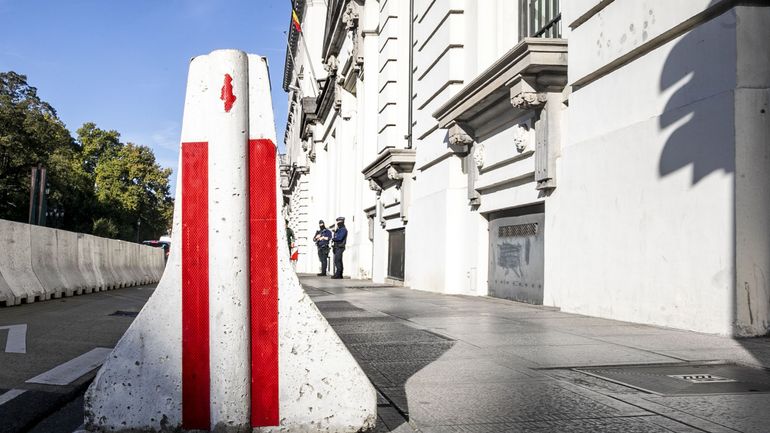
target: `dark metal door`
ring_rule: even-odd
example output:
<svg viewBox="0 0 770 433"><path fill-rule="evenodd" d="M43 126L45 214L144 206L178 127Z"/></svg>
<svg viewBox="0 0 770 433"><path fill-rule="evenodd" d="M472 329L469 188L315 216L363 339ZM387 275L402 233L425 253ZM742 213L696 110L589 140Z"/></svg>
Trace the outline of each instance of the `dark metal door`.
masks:
<svg viewBox="0 0 770 433"><path fill-rule="evenodd" d="M490 243L489 258L489 295L495 297L542 305L544 289L544 212L526 215L494 219L489 222L489 239Z"/></svg>
<svg viewBox="0 0 770 433"><path fill-rule="evenodd" d="M404 280L405 247L405 229L396 229L388 232L389 236L388 265L388 277L393 279Z"/></svg>

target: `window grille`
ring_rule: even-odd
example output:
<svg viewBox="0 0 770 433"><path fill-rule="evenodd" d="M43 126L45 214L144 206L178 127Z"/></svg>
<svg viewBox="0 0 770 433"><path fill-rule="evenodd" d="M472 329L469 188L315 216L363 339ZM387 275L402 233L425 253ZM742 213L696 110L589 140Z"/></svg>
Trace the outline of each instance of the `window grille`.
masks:
<svg viewBox="0 0 770 433"><path fill-rule="evenodd" d="M538 223L529 223L527 224L512 225L504 226L500 226L498 229L498 237L502 238L517 237L523 237L536 236L538 231Z"/></svg>
<svg viewBox="0 0 770 433"><path fill-rule="evenodd" d="M561 16L559 0L519 0L519 39L527 37L561 38Z"/></svg>

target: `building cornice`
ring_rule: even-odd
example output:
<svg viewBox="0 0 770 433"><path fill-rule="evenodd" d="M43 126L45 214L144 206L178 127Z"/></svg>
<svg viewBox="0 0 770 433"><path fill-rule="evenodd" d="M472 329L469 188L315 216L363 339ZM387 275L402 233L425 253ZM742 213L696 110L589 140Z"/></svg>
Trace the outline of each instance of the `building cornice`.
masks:
<svg viewBox="0 0 770 433"><path fill-rule="evenodd" d="M414 167L416 159L416 151L412 149L387 148L370 164L362 170L366 180L376 183L381 189L385 189L395 184L400 184L404 177L410 176Z"/></svg>
<svg viewBox="0 0 770 433"><path fill-rule="evenodd" d="M440 128L447 128L457 124L474 126L472 121L476 115L499 103L514 103L514 108L525 110L532 108L538 101L537 91L559 91L566 85L567 61L567 41L563 39L539 38L525 38L434 112L433 117L437 119ZM521 103L516 107L515 102Z"/></svg>

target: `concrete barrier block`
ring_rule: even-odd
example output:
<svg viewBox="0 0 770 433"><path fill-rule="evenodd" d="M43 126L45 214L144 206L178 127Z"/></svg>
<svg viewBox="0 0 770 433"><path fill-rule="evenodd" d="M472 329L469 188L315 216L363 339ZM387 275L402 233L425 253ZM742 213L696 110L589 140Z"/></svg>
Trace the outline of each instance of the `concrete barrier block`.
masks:
<svg viewBox="0 0 770 433"><path fill-rule="evenodd" d="M90 235L78 234L78 262L79 268L85 277L92 291L97 291L106 290L107 283L102 272L101 261L99 247L99 242L97 237Z"/></svg>
<svg viewBox="0 0 770 433"><path fill-rule="evenodd" d="M120 274L118 274L115 264L118 260L115 256L113 249L112 241L110 239L98 238L97 245L97 250L99 253L100 266L106 281L105 290L110 290L122 287L120 283L122 278Z"/></svg>
<svg viewBox="0 0 770 433"><path fill-rule="evenodd" d="M290 432L349 433L373 430L376 418L376 393L365 374L303 290L290 264L282 218L278 218L281 200L266 60L233 50L221 50L191 60L182 131L182 147L173 226L173 249L159 286L106 361L85 395L86 429L111 432L201 430L265 433Z"/></svg>
<svg viewBox="0 0 770 433"><path fill-rule="evenodd" d="M0 249L8 254L0 254L0 270L9 288L19 302L31 303L40 300L45 300L50 297L44 289L32 268L32 259L30 229L29 225L0 219Z"/></svg>
<svg viewBox="0 0 770 433"><path fill-rule="evenodd" d="M31 256L31 264L34 272L48 297L58 298L65 295L71 297L72 291L67 287L67 283L58 267L57 244L57 238L54 230L47 227L32 225L29 226L30 234Z"/></svg>
<svg viewBox="0 0 770 433"><path fill-rule="evenodd" d="M20 302L20 301L13 292L10 288L2 275L0 271L0 306L11 306L15 305Z"/></svg>
<svg viewBox="0 0 770 433"><path fill-rule="evenodd" d="M74 294L81 294L86 292L88 284L86 282L85 276L79 267L78 233L60 230L55 230L57 242L57 248L56 253L58 269L63 277L66 281L68 289Z"/></svg>

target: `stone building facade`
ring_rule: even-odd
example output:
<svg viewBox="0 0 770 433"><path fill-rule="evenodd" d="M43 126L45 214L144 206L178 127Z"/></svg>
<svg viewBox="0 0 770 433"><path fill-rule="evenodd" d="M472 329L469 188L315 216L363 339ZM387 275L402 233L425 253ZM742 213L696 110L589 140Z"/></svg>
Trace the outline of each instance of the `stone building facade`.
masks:
<svg viewBox="0 0 770 433"><path fill-rule="evenodd" d="M770 231L766 222L770 209L768 157L770 134L770 55L763 42L770 39L770 8L765 2L720 0L326 0L294 0L304 32L291 31L283 87L289 93L290 111L285 135L286 153L281 167L286 216L297 235L300 251L299 272L317 272L318 260L311 240L318 220L346 216L350 237L344 263L347 275L444 293L491 296L558 307L570 312L721 334L760 335L770 332Z"/></svg>

